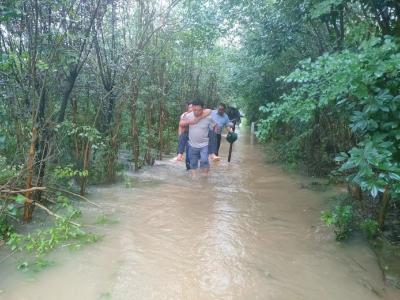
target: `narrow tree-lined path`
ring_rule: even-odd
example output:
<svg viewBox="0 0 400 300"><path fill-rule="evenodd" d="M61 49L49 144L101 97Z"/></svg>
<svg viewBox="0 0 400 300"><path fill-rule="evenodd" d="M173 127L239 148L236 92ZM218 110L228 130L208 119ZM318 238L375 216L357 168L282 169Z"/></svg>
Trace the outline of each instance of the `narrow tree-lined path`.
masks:
<svg viewBox="0 0 400 300"><path fill-rule="evenodd" d="M375 255L365 243L356 239L348 243L336 243L333 236L320 225L319 214L326 204L325 199L334 191L319 193L301 187L308 179L283 173L279 167L265 164L259 145L254 144L249 134L242 132L235 146L232 164L226 163L226 158L213 166L209 178L191 180L181 164L162 162L138 175L128 173L125 185L116 185L91 189L91 198L109 212L108 218L119 223L97 226L104 239L73 254L65 249L54 254L57 265L31 278L25 274L16 272L14 261L0 267L1 289L0 299L14 300L21 299L39 300L54 299L220 299L307 299L350 299L354 300L385 299L400 299L400 292L385 286ZM98 213L87 207L85 214L89 218ZM227 143L223 143L222 154L227 152Z"/></svg>

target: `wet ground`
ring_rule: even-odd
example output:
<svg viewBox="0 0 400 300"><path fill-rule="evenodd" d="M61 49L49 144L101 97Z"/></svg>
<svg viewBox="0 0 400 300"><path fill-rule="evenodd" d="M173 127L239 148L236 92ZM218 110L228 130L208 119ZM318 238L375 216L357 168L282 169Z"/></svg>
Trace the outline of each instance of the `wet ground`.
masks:
<svg viewBox="0 0 400 300"><path fill-rule="evenodd" d="M65 248L56 251L50 257L56 261L56 265L35 275L18 272L12 257L0 265L0 299L58 300L71 299L279 299L295 300L300 299L349 299L353 300L384 299L400 299L400 291L386 286L375 255L364 241L356 238L348 243L336 243L331 232L323 227L320 220L320 211L326 207L326 200L334 191L317 192L304 188L307 178L285 173L277 166L264 163L265 155L260 146L254 143L250 135L243 132L234 146L232 163L228 164L223 154L223 160L212 165L209 176L192 179L182 163L158 162L155 167L143 171L139 174L127 173L123 183L105 187L90 188L90 198L102 207L101 211L93 207L83 206L84 216L83 223L92 224L99 214L105 214L109 220L118 221L89 228L103 235L103 240L72 253ZM227 144L223 143L222 153L227 153Z"/></svg>

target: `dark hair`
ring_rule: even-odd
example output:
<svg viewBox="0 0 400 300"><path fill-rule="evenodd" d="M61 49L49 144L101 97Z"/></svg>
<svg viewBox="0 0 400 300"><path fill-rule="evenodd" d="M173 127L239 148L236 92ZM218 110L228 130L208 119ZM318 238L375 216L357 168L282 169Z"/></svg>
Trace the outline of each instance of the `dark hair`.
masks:
<svg viewBox="0 0 400 300"><path fill-rule="evenodd" d="M195 99L191 104L194 106L201 106L202 108L204 107L204 103L203 101L199 99Z"/></svg>
<svg viewBox="0 0 400 300"><path fill-rule="evenodd" d="M222 103L220 103L219 106L222 106L225 110L226 108L226 104Z"/></svg>
<svg viewBox="0 0 400 300"><path fill-rule="evenodd" d="M193 101L190 101L186 102L186 105L188 106L193 104Z"/></svg>

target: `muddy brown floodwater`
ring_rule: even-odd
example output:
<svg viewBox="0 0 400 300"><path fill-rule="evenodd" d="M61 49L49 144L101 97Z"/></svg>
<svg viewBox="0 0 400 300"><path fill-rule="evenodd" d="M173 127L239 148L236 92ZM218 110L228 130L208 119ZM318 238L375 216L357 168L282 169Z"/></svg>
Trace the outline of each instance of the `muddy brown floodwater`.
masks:
<svg viewBox="0 0 400 300"><path fill-rule="evenodd" d="M99 225L92 228L105 237L100 241L74 253L64 249L57 250L51 256L57 264L35 275L31 275L17 271L12 257L0 265L0 299L58 300L67 299L125 299L129 300L144 299L285 299L289 300L304 299L308 300L347 299L353 300L400 299L400 291L385 285L374 254L362 239L354 239L347 243L336 243L331 233L323 227L320 221L320 210L326 207L326 200L330 192L317 192L302 188L302 184L309 179L284 173L279 167L264 163L265 155L261 147L253 142L249 134L242 132L238 142L234 144L233 160L229 165L225 159L213 165L209 177L192 180L184 168L183 163L158 162L156 166L139 174L127 173L125 184L92 188L90 192L90 198L100 204L107 217L119 222L115 224ZM91 223L100 212L96 209L82 205L85 217L81 223ZM227 153L227 144L223 143L222 153Z"/></svg>

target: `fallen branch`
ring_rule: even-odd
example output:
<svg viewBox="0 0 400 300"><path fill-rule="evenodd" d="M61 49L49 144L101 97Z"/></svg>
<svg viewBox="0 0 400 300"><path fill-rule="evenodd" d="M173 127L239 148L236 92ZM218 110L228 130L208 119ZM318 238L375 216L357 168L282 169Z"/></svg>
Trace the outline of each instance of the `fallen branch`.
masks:
<svg viewBox="0 0 400 300"><path fill-rule="evenodd" d="M37 202L34 201L30 199L25 198L27 203L34 205L46 211L48 214L53 216L59 219L66 219L61 216L51 211L51 210ZM76 226L81 227L81 225L72 221L67 221L70 223Z"/></svg>
<svg viewBox="0 0 400 300"><path fill-rule="evenodd" d="M46 187L31 187L33 188L18 190L0 190L0 193L11 194L16 194L28 192L40 190L41 191L46 190Z"/></svg>
<svg viewBox="0 0 400 300"><path fill-rule="evenodd" d="M27 198L25 198L26 203L33 205L45 211L50 215L55 217L58 219L65 219L65 218L51 211L51 210L39 203ZM75 222L68 220L67 221L73 225L78 226L76 227L81 227L81 225Z"/></svg>
<svg viewBox="0 0 400 300"><path fill-rule="evenodd" d="M46 197L43 197L42 195L42 200L46 201L55 205L57 204L57 202Z"/></svg>
<svg viewBox="0 0 400 300"><path fill-rule="evenodd" d="M51 211L51 210L37 202L33 202L32 200L29 200L32 204L44 210L50 215L56 217L54 218L62 219L66 219L61 216ZM75 222L68 220L67 221L73 225L78 226L76 227L81 227L81 225Z"/></svg>
<svg viewBox="0 0 400 300"><path fill-rule="evenodd" d="M50 187L48 188L54 190L69 194L84 200L89 203L99 208L101 208L102 207L97 204L91 201L85 197L83 196L70 191L59 188Z"/></svg>

